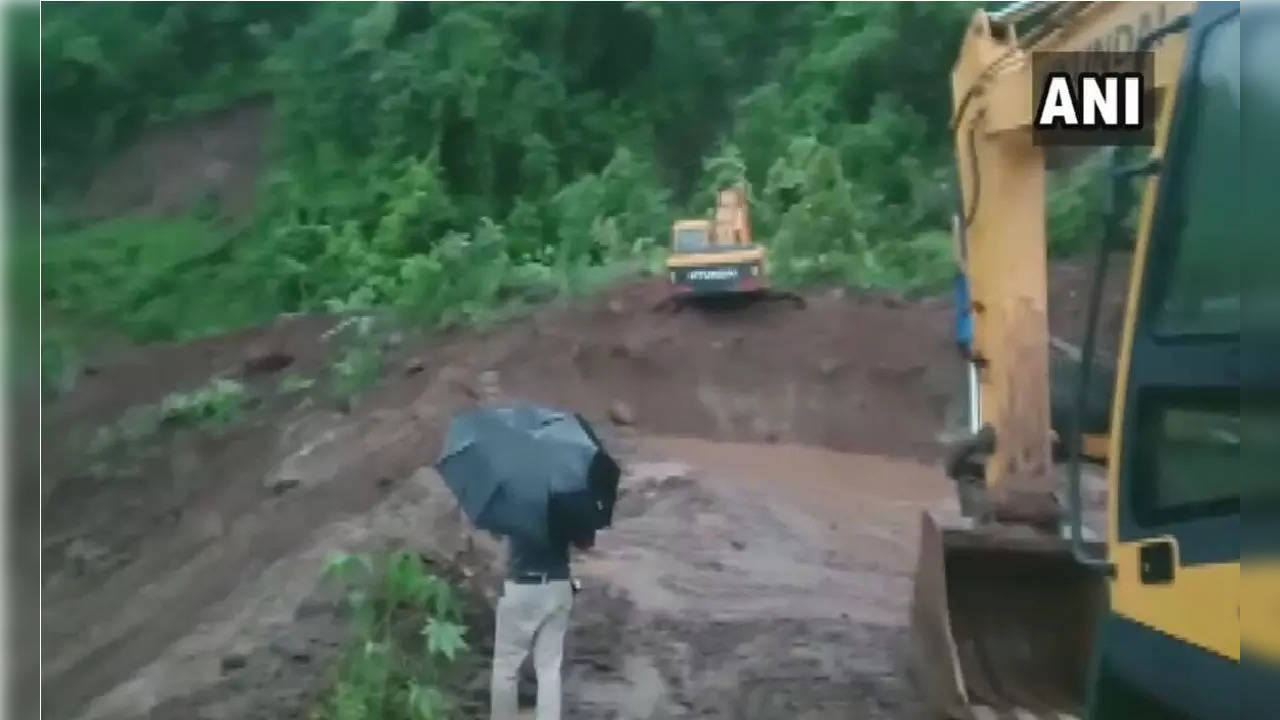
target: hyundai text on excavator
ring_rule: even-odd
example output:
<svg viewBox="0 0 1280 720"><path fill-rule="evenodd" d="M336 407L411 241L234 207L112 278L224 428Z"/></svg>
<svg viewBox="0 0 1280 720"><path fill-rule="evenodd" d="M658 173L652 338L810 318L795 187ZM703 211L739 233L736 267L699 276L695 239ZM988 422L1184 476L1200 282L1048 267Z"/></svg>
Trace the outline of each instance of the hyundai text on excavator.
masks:
<svg viewBox="0 0 1280 720"><path fill-rule="evenodd" d="M1240 611L1280 607L1280 572L1274 562L1241 565L1240 271L1246 243L1241 221L1241 83L1240 4L1233 2L1016 2L998 12L977 11L968 25L951 75L958 198L958 240L972 311L971 436L947 465L961 492L961 518L924 513L912 613L913 663L933 716L960 719L1085 717L1092 720L1280 718L1276 705L1260 716L1243 699L1241 651L1263 663L1280 661L1280 633L1273 617ZM1065 492L1052 462L1048 347L1045 200L1045 169L1074 158L1032 142L1032 52L1100 50L1153 52L1154 141L1148 158L1125 166L1113 159L1105 233L1097 257L1072 426L1064 440L1071 452ZM1106 438L1106 525L1104 542L1085 538L1081 517L1081 411L1089 389L1103 277L1114 250L1131 250L1129 284ZM1133 206L1133 184L1142 183L1135 237L1123 237L1122 219ZM1280 538L1274 518L1265 532Z"/></svg>
<svg viewBox="0 0 1280 720"><path fill-rule="evenodd" d="M752 241L747 205L747 193L742 186L718 190L714 221L699 219L678 220L673 223L671 251L665 261L671 293L658 304L660 308L673 307L678 309L690 300L720 298L751 299L787 299L803 308L804 302L800 296L772 288L768 279L764 247Z"/></svg>

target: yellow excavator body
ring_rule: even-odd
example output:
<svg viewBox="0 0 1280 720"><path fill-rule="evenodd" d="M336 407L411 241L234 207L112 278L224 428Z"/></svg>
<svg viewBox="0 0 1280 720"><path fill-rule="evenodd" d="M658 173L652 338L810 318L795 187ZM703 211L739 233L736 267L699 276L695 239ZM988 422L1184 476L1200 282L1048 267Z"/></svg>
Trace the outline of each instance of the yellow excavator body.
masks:
<svg viewBox="0 0 1280 720"><path fill-rule="evenodd" d="M713 219L684 219L675 221L672 227L671 250L665 264L671 293L659 303L658 307L680 307L688 300L726 299L787 299L802 308L805 301L797 294L773 290L768 279L766 248L753 242L748 214L746 189L742 186L735 186L718 191Z"/></svg>
<svg viewBox="0 0 1280 720"><path fill-rule="evenodd" d="M911 615L914 667L934 717L958 719L1016 717L1124 720L1251 718L1241 699L1241 646L1280 660L1280 622L1241 622L1241 607L1280 607L1280 576L1276 562L1251 567L1242 580L1240 505L1239 265L1244 234L1240 229L1240 3L1128 2L1014 3L1000 12L977 11L967 28L952 76L956 163L959 182L957 245L972 304L971 436L947 465L960 493L960 514L924 513ZM1084 363L1090 367L1105 257L1122 244L1133 252L1107 435L1065 437L1074 454L1064 482L1052 456L1045 222L1045 168L1062 158L1032 141L1032 52L1150 50L1154 62L1155 139L1147 162L1127 168L1112 167L1113 199L1136 178L1144 182L1135 238L1120 238L1119 210L1112 208L1094 279ZM1105 515L1089 535L1081 507L1082 455L1102 462L1093 469L1105 482Z"/></svg>
<svg viewBox="0 0 1280 720"><path fill-rule="evenodd" d="M726 188L718 193L714 220L696 219L676 220L672 227L671 251L666 260L666 268L674 294L700 296L736 294L767 290L764 248L752 243L745 188L739 187Z"/></svg>

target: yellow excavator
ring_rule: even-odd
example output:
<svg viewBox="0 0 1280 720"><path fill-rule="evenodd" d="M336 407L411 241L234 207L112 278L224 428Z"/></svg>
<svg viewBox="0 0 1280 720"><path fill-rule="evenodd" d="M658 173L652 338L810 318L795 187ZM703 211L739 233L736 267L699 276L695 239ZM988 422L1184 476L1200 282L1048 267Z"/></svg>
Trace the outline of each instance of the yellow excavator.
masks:
<svg viewBox="0 0 1280 720"><path fill-rule="evenodd" d="M740 185L718 190L714 220L686 219L674 221L672 228L671 249L666 261L670 292L659 304L658 309L672 308L679 309L692 300L725 299L788 299L800 307L804 306L803 298L793 293L776 290L771 286L767 273L765 248L752 240L745 188Z"/></svg>
<svg viewBox="0 0 1280 720"><path fill-rule="evenodd" d="M1241 193L1241 11L1236 2L1017 2L995 12L977 10L967 26L951 76L958 197L956 230L971 311L971 434L948 464L960 497L960 515L924 512L911 616L913 668L934 718L1087 718L1091 720L1280 718L1280 621L1280 564L1264 558L1241 565L1241 488L1243 482L1274 483L1275 471L1248 479L1241 455L1241 267L1245 259ZM1113 151L1104 236L1098 253L1072 423L1058 432L1070 452L1065 474L1052 460L1045 216L1045 172L1080 156L1033 142L1032 53L1093 50L1152 52L1155 137L1148 157L1123 166ZM1083 410L1090 385L1103 277L1116 250L1130 250L1128 291L1105 438L1105 457L1106 519L1101 539L1086 537L1081 506ZM1250 536L1280 539L1280 522L1259 513L1250 526ZM1139 225L1131 238L1121 229L1136 201Z"/></svg>

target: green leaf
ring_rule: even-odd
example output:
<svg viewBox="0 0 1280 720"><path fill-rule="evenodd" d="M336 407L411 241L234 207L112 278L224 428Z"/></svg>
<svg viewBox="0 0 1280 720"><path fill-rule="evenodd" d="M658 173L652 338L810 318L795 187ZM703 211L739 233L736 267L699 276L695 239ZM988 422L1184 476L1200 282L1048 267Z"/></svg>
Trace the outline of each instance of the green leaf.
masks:
<svg viewBox="0 0 1280 720"><path fill-rule="evenodd" d="M106 69L108 64L103 54L97 38L90 36L79 36L71 39L64 45L62 51L64 56L68 59L101 69Z"/></svg>
<svg viewBox="0 0 1280 720"><path fill-rule="evenodd" d="M315 385L315 380L311 378L307 378L296 374L289 374L282 379L279 388L279 392L283 394L292 394L305 391L311 388Z"/></svg>
<svg viewBox="0 0 1280 720"><path fill-rule="evenodd" d="M344 583L359 581L370 576L373 570L370 558L364 555L341 552L334 552L327 556L322 575L327 578L332 578Z"/></svg>
<svg viewBox="0 0 1280 720"><path fill-rule="evenodd" d="M408 709L412 720L437 720L444 717L448 704L444 695L437 689L433 687L425 687L412 681L407 699Z"/></svg>
<svg viewBox="0 0 1280 720"><path fill-rule="evenodd" d="M386 571L386 581L388 600L393 604L407 604L413 607L424 607L429 591L429 578L420 558L417 554L406 551L397 551L391 556Z"/></svg>
<svg viewBox="0 0 1280 720"><path fill-rule="evenodd" d="M456 623L435 618L430 618L421 632L427 639L427 647L429 654L442 656L451 661L455 659L458 653L467 648L467 644L464 638L466 627Z"/></svg>
<svg viewBox="0 0 1280 720"><path fill-rule="evenodd" d="M372 4L370 10L352 23L351 29L352 39L351 51L371 51L382 47L396 20L399 9L398 3L390 2L378 2Z"/></svg>

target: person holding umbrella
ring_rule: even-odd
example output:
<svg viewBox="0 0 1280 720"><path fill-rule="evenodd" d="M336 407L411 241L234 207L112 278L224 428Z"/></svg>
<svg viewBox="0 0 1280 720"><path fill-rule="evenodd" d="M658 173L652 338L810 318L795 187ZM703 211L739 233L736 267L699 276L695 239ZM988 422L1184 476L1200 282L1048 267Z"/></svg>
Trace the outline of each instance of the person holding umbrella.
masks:
<svg viewBox="0 0 1280 720"><path fill-rule="evenodd" d="M509 555L502 597L497 604L491 696L491 720L515 720L517 708L517 678L521 664L531 652L538 682L536 720L561 719L561 670L564 640L573 603L574 586L569 567L570 544L584 550L593 546L596 531L610 524L621 471L585 420L575 414L531 405L484 407L458 414L452 419L437 468L472 522L478 527L507 537Z"/></svg>

